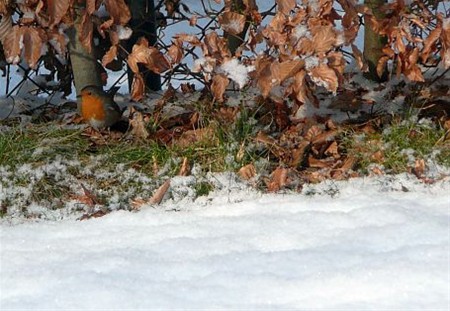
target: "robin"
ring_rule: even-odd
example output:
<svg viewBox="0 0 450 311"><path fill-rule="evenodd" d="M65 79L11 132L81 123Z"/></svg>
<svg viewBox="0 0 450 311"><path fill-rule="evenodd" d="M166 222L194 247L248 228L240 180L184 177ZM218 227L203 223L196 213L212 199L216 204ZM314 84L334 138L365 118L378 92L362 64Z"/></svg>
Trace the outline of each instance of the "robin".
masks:
<svg viewBox="0 0 450 311"><path fill-rule="evenodd" d="M90 85L83 88L77 97L81 98L81 102L80 107L82 118L94 128L97 129L110 127L116 123L121 119L122 113L121 109L113 99L116 89L109 93L105 92L101 87Z"/></svg>

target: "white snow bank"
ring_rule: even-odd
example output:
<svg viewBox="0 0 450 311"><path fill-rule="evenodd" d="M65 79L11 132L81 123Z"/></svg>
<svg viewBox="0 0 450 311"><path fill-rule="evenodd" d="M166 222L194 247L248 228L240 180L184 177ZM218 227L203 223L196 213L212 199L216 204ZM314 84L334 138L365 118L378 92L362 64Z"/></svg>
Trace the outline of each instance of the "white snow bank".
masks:
<svg viewBox="0 0 450 311"><path fill-rule="evenodd" d="M107 310L130 309L264 309L393 310L447 310L449 303L449 234L450 180L430 186L423 185L404 175L395 179L358 179L340 183L329 182L306 189L303 195L264 195L232 204L226 203L227 198L233 200L233 193L209 206L192 205L177 212L148 208L138 213L116 212L101 218L78 222L74 221L48 222L1 227L1 261L0 309L100 309Z"/></svg>

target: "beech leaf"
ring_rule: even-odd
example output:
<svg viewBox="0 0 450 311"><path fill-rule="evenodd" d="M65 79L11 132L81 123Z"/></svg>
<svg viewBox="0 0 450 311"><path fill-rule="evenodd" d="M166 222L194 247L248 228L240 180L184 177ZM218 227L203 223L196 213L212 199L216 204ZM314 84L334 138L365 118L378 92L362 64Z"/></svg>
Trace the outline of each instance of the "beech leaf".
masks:
<svg viewBox="0 0 450 311"><path fill-rule="evenodd" d="M246 19L244 15L234 12L227 11L222 14L219 18L219 22L222 27L222 29L231 34L236 35L237 35L243 32L245 25L245 23Z"/></svg>

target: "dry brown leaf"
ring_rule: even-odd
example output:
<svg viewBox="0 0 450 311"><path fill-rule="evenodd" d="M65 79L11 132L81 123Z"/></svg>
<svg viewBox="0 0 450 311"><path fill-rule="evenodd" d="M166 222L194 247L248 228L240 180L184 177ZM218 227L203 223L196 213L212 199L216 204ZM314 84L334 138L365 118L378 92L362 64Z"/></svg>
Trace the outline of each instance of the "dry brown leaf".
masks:
<svg viewBox="0 0 450 311"><path fill-rule="evenodd" d="M290 166L295 168L302 164L307 153L308 147L310 146L310 142L303 140L297 147L292 150L291 159L289 163Z"/></svg>
<svg viewBox="0 0 450 311"><path fill-rule="evenodd" d="M178 64L181 60L183 56L183 51L180 45L176 44L172 44L174 45L171 45L167 52L168 57L169 56L172 65L174 64Z"/></svg>
<svg viewBox="0 0 450 311"><path fill-rule="evenodd" d="M160 204L164 196L168 190L170 186L170 179L168 179L155 191L154 195L150 198L149 203L157 205Z"/></svg>
<svg viewBox="0 0 450 311"><path fill-rule="evenodd" d="M335 71L329 67L325 64L320 64L320 65L310 70L309 74L312 80L318 85L320 85L324 87L329 91L336 93L338 86L338 78Z"/></svg>
<svg viewBox="0 0 450 311"><path fill-rule="evenodd" d="M141 74L139 73L135 73L133 78L131 94L131 98L135 101L139 101L140 100L144 97L145 89L145 83Z"/></svg>
<svg viewBox="0 0 450 311"><path fill-rule="evenodd" d="M356 158L352 156L348 156L344 162L340 169L344 171L345 172L349 171L349 170L353 169L353 168L357 162Z"/></svg>
<svg viewBox="0 0 450 311"><path fill-rule="evenodd" d="M319 126L315 125L314 125L310 127L304 136L305 140L306 140L312 143L319 135L323 133L323 131Z"/></svg>
<svg viewBox="0 0 450 311"><path fill-rule="evenodd" d="M157 49L148 45L148 41L142 40L133 46L132 51L129 55L127 59L128 64L130 68L134 73L138 73L139 71L138 63L142 63L150 70L154 72L159 74L165 71L170 68L170 64L161 52Z"/></svg>
<svg viewBox="0 0 450 311"><path fill-rule="evenodd" d="M86 11L85 14L83 14L81 22L79 26L79 38L81 42L84 47L89 52L91 52L92 48L93 29L93 24L91 16Z"/></svg>
<svg viewBox="0 0 450 311"><path fill-rule="evenodd" d="M254 165L253 164L249 164L244 166L238 171L239 176L243 179L245 180L249 180L255 176L256 176L256 169Z"/></svg>
<svg viewBox="0 0 450 311"><path fill-rule="evenodd" d="M311 144L321 144L333 141L338 132L338 130L328 130L330 131L325 131L321 133L316 135L311 142L313 143Z"/></svg>
<svg viewBox="0 0 450 311"><path fill-rule="evenodd" d="M426 62L429 56L436 48L436 44L439 39L441 35L442 30L442 26L438 24L435 29L433 29L423 43L423 47L424 46L422 50L421 55L422 62Z"/></svg>
<svg viewBox="0 0 450 311"><path fill-rule="evenodd" d="M229 79L223 74L216 74L213 78L212 84L211 87L211 91L215 99L219 102L223 102L224 98L223 96L227 87L229 83Z"/></svg>
<svg viewBox="0 0 450 311"><path fill-rule="evenodd" d="M390 58L388 57L390 56L382 56L379 60L376 69L378 77L381 77L385 71L386 65ZM400 67L401 69L401 66Z"/></svg>
<svg viewBox="0 0 450 311"><path fill-rule="evenodd" d="M384 153L380 150L377 151L370 156L371 160L375 161L375 163L383 163L384 161Z"/></svg>
<svg viewBox="0 0 450 311"><path fill-rule="evenodd" d="M11 63L16 64L20 61L21 47L21 43L20 45L22 34L23 32L21 27L17 25L14 25L11 30L6 36L2 43L6 59L8 63Z"/></svg>
<svg viewBox="0 0 450 311"><path fill-rule="evenodd" d="M177 145L177 147L182 148L186 148L198 142L211 140L213 136L213 129L209 127L205 127L205 128L196 129L184 131L181 135L180 137L173 141L173 143Z"/></svg>
<svg viewBox="0 0 450 311"><path fill-rule="evenodd" d="M413 170L412 170L414 174L415 174L417 178L423 178L425 173L426 168L426 164L424 160L425 159L416 159Z"/></svg>
<svg viewBox="0 0 450 311"><path fill-rule="evenodd" d="M185 157L184 156L182 165L178 174L180 176L186 176L190 175L190 166L187 157Z"/></svg>
<svg viewBox="0 0 450 311"><path fill-rule="evenodd" d="M143 205L147 204L147 201L141 198L136 198L132 200L130 206L131 204L131 209L135 211L139 211L142 207Z"/></svg>
<svg viewBox="0 0 450 311"><path fill-rule="evenodd" d="M311 156L309 156L308 159L308 163L309 167L313 168L317 168L321 169L326 168L332 168L335 161L334 159L317 159Z"/></svg>
<svg viewBox="0 0 450 311"><path fill-rule="evenodd" d="M335 31L331 25L324 26L320 25L311 27L311 33L313 34L313 38L312 42L315 53L325 53L329 51L333 48L336 43L337 36Z"/></svg>
<svg viewBox="0 0 450 311"><path fill-rule="evenodd" d="M271 68L271 72L272 74L270 78L275 79L281 83L297 74L300 70L304 68L305 62L302 60L289 60L281 63L277 62L272 63Z"/></svg>
<svg viewBox="0 0 450 311"><path fill-rule="evenodd" d="M281 168L279 167L272 172L270 181L267 183L267 187L269 192L274 192L278 191L288 184L288 175L289 169L285 168Z"/></svg>
<svg viewBox="0 0 450 311"><path fill-rule="evenodd" d="M144 115L133 107L131 107L130 110L130 121L129 121L132 128L131 131L131 135L137 138L144 139L146 139L150 136L146 127L147 123L145 121Z"/></svg>
<svg viewBox="0 0 450 311"><path fill-rule="evenodd" d="M39 34L39 32L36 28L28 27L23 27L23 45L24 55L23 53L24 58L30 67L34 69L36 66L40 58L43 44L42 39Z"/></svg>
<svg viewBox="0 0 450 311"><path fill-rule="evenodd" d="M192 15L190 19L189 20L189 24L190 26L194 26L198 24L197 23L198 17L196 15Z"/></svg>
<svg viewBox="0 0 450 311"><path fill-rule="evenodd" d="M245 23L246 19L244 15L234 12L228 11L220 15L218 20L223 30L233 35L237 35L243 32L245 25Z"/></svg>
<svg viewBox="0 0 450 311"><path fill-rule="evenodd" d="M3 42L8 34L12 31L12 20L11 15L3 15L0 21L0 42L4 43Z"/></svg>
<svg viewBox="0 0 450 311"><path fill-rule="evenodd" d="M296 4L296 0L276 0L276 2L278 6L278 10L282 13L286 15L287 15L295 8Z"/></svg>
<svg viewBox="0 0 450 311"><path fill-rule="evenodd" d="M84 204L88 205L89 207L93 207L98 204L100 204L99 201L95 195L84 186L84 184L81 184L84 194L84 197L80 197L80 198Z"/></svg>
<svg viewBox="0 0 450 311"><path fill-rule="evenodd" d="M351 46L353 54L353 56L354 56L359 69L363 72L367 72L368 70L368 66L364 59L362 52L360 51L356 45L352 44Z"/></svg>
<svg viewBox="0 0 450 311"><path fill-rule="evenodd" d="M114 45L110 47L110 48L105 54L102 59L102 65L105 67L116 58L117 54L117 47L118 46Z"/></svg>
<svg viewBox="0 0 450 311"><path fill-rule="evenodd" d="M94 0L86 0L86 10L88 14L93 14L94 12L97 8L96 3L98 1Z"/></svg>
<svg viewBox="0 0 450 311"><path fill-rule="evenodd" d="M340 154L338 150L338 145L336 141L333 141L328 148L324 151L325 155L330 156L331 156L336 159L340 158Z"/></svg>
<svg viewBox="0 0 450 311"><path fill-rule="evenodd" d="M114 20L116 24L124 25L127 24L131 17L131 14L129 9L127 5L124 0L105 0L104 2L107 10L110 15Z"/></svg>
<svg viewBox="0 0 450 311"><path fill-rule="evenodd" d="M69 0L48 0L46 1L47 7L47 12L50 18L50 27L52 27L56 25L60 22L62 18L67 12L69 8L71 1Z"/></svg>
<svg viewBox="0 0 450 311"><path fill-rule="evenodd" d="M443 21L443 26L441 34L440 39L442 45L441 52L441 56L444 67L446 69L450 68L450 23L448 20L448 16L444 22Z"/></svg>

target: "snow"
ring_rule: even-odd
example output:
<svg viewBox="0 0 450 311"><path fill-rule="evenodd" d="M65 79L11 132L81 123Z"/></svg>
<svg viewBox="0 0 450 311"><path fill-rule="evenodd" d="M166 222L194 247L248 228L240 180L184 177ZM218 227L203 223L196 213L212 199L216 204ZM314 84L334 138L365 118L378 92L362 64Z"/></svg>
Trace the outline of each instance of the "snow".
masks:
<svg viewBox="0 0 450 311"><path fill-rule="evenodd" d="M15 225L1 224L1 256L0 309L101 309L105 310L134 309L235 309L258 310L270 309L383 310L448 310L450 301L449 292L450 233L449 229L450 193L450 178L431 185L424 185L409 174L392 177L376 177L306 186L301 194L261 194L251 190L228 191L214 197L212 201L144 208L138 213L115 212L101 218L84 221L38 222Z"/></svg>
<svg viewBox="0 0 450 311"><path fill-rule="evenodd" d="M233 59L227 61L223 63L220 67L220 71L221 71L225 72L226 76L238 84L240 89L242 89L247 83L249 79L248 74L249 72L254 71L255 67L253 66L247 66L247 67L239 63L238 59L233 58Z"/></svg>

